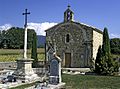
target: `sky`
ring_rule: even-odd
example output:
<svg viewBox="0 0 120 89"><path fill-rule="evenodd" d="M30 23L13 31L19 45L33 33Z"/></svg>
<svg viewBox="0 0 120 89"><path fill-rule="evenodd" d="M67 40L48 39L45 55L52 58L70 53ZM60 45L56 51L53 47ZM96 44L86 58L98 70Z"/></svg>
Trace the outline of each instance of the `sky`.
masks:
<svg viewBox="0 0 120 89"><path fill-rule="evenodd" d="M120 0L0 0L0 30L7 29L14 26L15 27L23 27L24 25L24 16L21 14L25 11L26 7L30 13L30 15L28 15L28 27L34 29L38 35L45 35L44 29L45 30L49 28L61 22L63 22L64 12L67 8L67 7L69 3L71 9L74 13L74 20L81 23L84 23L91 26L98 28L103 31L104 27L107 27L108 29L109 34L110 38L120 38Z"/></svg>

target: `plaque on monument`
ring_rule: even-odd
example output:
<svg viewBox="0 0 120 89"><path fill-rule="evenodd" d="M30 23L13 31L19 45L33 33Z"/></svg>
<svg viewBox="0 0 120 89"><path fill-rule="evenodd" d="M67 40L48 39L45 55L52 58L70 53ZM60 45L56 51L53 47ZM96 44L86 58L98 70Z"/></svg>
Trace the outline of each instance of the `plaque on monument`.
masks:
<svg viewBox="0 0 120 89"><path fill-rule="evenodd" d="M59 83L59 61L55 58L51 60L50 65L50 71L49 82L50 84L54 84L55 85Z"/></svg>
<svg viewBox="0 0 120 89"><path fill-rule="evenodd" d="M50 65L50 76L58 76L59 74L58 69L59 71L59 66L58 61L54 58L55 59L51 60Z"/></svg>

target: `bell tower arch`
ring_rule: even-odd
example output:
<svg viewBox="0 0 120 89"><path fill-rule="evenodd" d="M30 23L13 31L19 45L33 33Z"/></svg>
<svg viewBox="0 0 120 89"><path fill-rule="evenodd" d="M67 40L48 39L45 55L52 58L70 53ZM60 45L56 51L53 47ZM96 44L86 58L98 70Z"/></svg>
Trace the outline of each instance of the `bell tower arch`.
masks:
<svg viewBox="0 0 120 89"><path fill-rule="evenodd" d="M74 14L72 10L70 10L70 5L68 5L68 9L64 12L64 22L73 21L74 19Z"/></svg>

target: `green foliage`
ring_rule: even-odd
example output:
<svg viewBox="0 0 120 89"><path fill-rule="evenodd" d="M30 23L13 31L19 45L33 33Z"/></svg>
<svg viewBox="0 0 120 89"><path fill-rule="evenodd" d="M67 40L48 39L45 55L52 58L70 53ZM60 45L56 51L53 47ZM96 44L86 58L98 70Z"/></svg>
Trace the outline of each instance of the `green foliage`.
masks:
<svg viewBox="0 0 120 89"><path fill-rule="evenodd" d="M114 72L118 72L119 71L119 67L120 65L118 61L116 60L114 63Z"/></svg>
<svg viewBox="0 0 120 89"><path fill-rule="evenodd" d="M2 37L3 39L2 35L2 31L0 29L0 43L3 43L2 42ZM1 44L0 45L1 47Z"/></svg>
<svg viewBox="0 0 120 89"><path fill-rule="evenodd" d="M29 48L32 48L33 36L35 35L32 35L37 33L32 29L28 29L28 42L27 45L28 43L27 47ZM36 38L37 40L37 37Z"/></svg>
<svg viewBox="0 0 120 89"><path fill-rule="evenodd" d="M3 30L1 33L0 31L0 48L16 49L22 49L24 46L24 29L22 28L17 27L13 27L8 30L6 31ZM31 48L32 45L33 35L31 35L35 33L35 31L31 29L28 29L28 42L27 47L30 48Z"/></svg>
<svg viewBox="0 0 120 89"><path fill-rule="evenodd" d="M99 74L106 75L112 75L115 73L113 72L118 72L118 69L119 67L117 63L116 64L114 60L113 62L113 59L111 55L110 47L110 43L108 33L107 28L105 28L103 34L103 44L101 49L101 46L99 47L96 59L95 64L95 72Z"/></svg>
<svg viewBox="0 0 120 89"><path fill-rule="evenodd" d="M114 39L110 39L110 43L111 51L112 54L120 54L120 38L112 38Z"/></svg>
<svg viewBox="0 0 120 89"><path fill-rule="evenodd" d="M33 35L32 47L31 58L35 60L33 62L33 67L37 67L38 60L37 55L37 37L35 32Z"/></svg>
<svg viewBox="0 0 120 89"><path fill-rule="evenodd" d="M104 28L103 35L103 43L102 47L103 55L110 55L110 51L111 53L110 48L110 42L108 32L107 28Z"/></svg>
<svg viewBox="0 0 120 89"><path fill-rule="evenodd" d="M95 72L100 74L101 70L102 62L101 64L102 61L102 57L101 59L102 55L102 50L101 46L99 46L97 56L95 62Z"/></svg>
<svg viewBox="0 0 120 89"><path fill-rule="evenodd" d="M102 56L101 59L102 59L101 63L100 74L105 75L113 75L114 69L114 63L112 57L105 55L106 56Z"/></svg>
<svg viewBox="0 0 120 89"><path fill-rule="evenodd" d="M16 28L14 27L6 31L5 37L7 41L6 46L7 44L7 48L22 48L23 46L24 39L23 41L24 34L23 36L24 32L24 30L20 28Z"/></svg>

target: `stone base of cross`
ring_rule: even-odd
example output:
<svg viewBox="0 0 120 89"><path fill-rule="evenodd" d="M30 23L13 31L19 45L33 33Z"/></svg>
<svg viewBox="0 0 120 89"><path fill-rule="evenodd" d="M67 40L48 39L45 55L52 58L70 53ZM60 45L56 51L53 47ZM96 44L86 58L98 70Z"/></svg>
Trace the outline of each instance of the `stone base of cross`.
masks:
<svg viewBox="0 0 120 89"><path fill-rule="evenodd" d="M23 82L30 82L38 80L40 78L36 75L38 74L35 74L32 68L32 63L33 59L23 59L25 58L17 60L17 68L15 72L16 77L22 81Z"/></svg>

